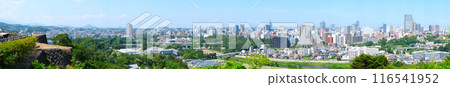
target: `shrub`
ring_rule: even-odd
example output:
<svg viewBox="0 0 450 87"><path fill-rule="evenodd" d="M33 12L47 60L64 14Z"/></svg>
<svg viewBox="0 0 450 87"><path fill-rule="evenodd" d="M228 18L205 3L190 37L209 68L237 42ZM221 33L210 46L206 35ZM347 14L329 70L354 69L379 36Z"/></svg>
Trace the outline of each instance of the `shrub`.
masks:
<svg viewBox="0 0 450 87"><path fill-rule="evenodd" d="M35 37L27 37L27 38L11 41L0 43L0 68L15 68L17 64L25 60L35 47L36 45L37 38Z"/></svg>

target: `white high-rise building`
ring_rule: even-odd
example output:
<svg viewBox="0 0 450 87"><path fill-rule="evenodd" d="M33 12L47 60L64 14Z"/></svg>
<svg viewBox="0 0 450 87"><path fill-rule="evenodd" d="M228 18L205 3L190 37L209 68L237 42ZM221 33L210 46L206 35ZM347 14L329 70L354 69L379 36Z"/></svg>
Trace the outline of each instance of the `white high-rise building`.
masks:
<svg viewBox="0 0 450 87"><path fill-rule="evenodd" d="M415 30L413 30L414 22L414 21L411 14L405 14L404 25L404 32L411 32Z"/></svg>
<svg viewBox="0 0 450 87"><path fill-rule="evenodd" d="M299 29L300 29L299 32L300 33L299 42L298 44L303 45L312 45L312 26L307 24L299 26L298 30Z"/></svg>
<svg viewBox="0 0 450 87"><path fill-rule="evenodd" d="M126 35L130 36L131 37L132 37L134 33L133 30L132 24L128 23L126 27Z"/></svg>

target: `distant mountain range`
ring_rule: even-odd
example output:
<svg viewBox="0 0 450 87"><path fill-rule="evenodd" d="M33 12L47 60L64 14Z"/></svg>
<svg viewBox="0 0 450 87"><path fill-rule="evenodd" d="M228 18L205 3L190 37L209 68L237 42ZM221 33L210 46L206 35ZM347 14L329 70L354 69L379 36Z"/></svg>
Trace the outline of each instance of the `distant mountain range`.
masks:
<svg viewBox="0 0 450 87"><path fill-rule="evenodd" d="M89 24L82 27L83 28L98 28L96 26Z"/></svg>

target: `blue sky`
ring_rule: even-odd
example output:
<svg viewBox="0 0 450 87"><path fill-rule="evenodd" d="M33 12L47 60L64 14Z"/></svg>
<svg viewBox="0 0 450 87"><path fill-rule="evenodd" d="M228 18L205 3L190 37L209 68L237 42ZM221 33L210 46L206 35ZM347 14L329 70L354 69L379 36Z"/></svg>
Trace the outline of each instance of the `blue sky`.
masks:
<svg viewBox="0 0 450 87"><path fill-rule="evenodd" d="M404 14L412 14L415 21L426 28L431 24L439 24L443 28L449 26L450 14L450 0L263 0L253 8L259 0L192 0L195 5L189 0L0 0L0 22L5 22L23 24L65 25L74 26L83 26L89 24L101 27L115 27L124 26L129 22L144 12L148 12L161 17L172 21L171 27L192 27L192 22L222 22L226 23L233 22L247 22L255 26L260 22L266 22L270 20L273 22L296 22L300 24L307 22L311 22L317 25L323 20L328 24L335 24L338 26L350 25L356 21L360 21L360 25L378 28L384 23L391 25L403 27Z"/></svg>

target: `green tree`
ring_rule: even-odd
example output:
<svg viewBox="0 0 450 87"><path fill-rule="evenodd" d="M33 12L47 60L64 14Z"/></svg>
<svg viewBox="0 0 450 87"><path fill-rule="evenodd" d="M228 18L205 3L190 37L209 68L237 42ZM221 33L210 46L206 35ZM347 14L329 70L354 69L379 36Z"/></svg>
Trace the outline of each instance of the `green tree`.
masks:
<svg viewBox="0 0 450 87"><path fill-rule="evenodd" d="M371 42L373 41L369 41L365 43L365 46L371 46L375 43Z"/></svg>
<svg viewBox="0 0 450 87"><path fill-rule="evenodd" d="M188 68L186 63L172 55L168 56L158 54L154 55L153 59L147 58L147 55L138 55L116 52L112 49L119 48L123 48L126 38L115 37L99 38L94 38L89 37L85 38L78 38L73 41L73 57L74 64L65 67L71 69L82 69L80 68L87 69L125 69L129 68L128 64L137 64L141 67L144 68L165 69L163 68L170 69L186 69Z"/></svg>
<svg viewBox="0 0 450 87"><path fill-rule="evenodd" d="M371 55L367 54L359 54L361 55L357 56L353 59L351 67L355 69L382 69L389 65L390 64L386 57L383 55L375 56L375 57Z"/></svg>
<svg viewBox="0 0 450 87"><path fill-rule="evenodd" d="M58 34L56 37L52 38L53 43L55 43L55 45L66 46L68 46L72 47L72 42L67 33L63 34Z"/></svg>
<svg viewBox="0 0 450 87"><path fill-rule="evenodd" d="M250 58L247 58L247 64L249 64L252 69L258 69L262 67L262 65L270 64L272 61L269 60L268 57L264 56L266 55L255 54L251 54Z"/></svg>
<svg viewBox="0 0 450 87"><path fill-rule="evenodd" d="M387 41L387 39L386 38L382 38L379 42L380 45L382 46L386 45Z"/></svg>
<svg viewBox="0 0 450 87"><path fill-rule="evenodd" d="M242 64L244 63L240 63L233 61L229 61L219 67L219 69L246 69L246 67Z"/></svg>
<svg viewBox="0 0 450 87"><path fill-rule="evenodd" d="M382 69L389 65L390 64L388 59L383 55L377 55L379 56L375 56L375 57L371 59L373 60L371 64L370 63L369 68L374 69Z"/></svg>
<svg viewBox="0 0 450 87"><path fill-rule="evenodd" d="M400 61L397 61L393 63L393 66L400 67L404 66L404 63Z"/></svg>

